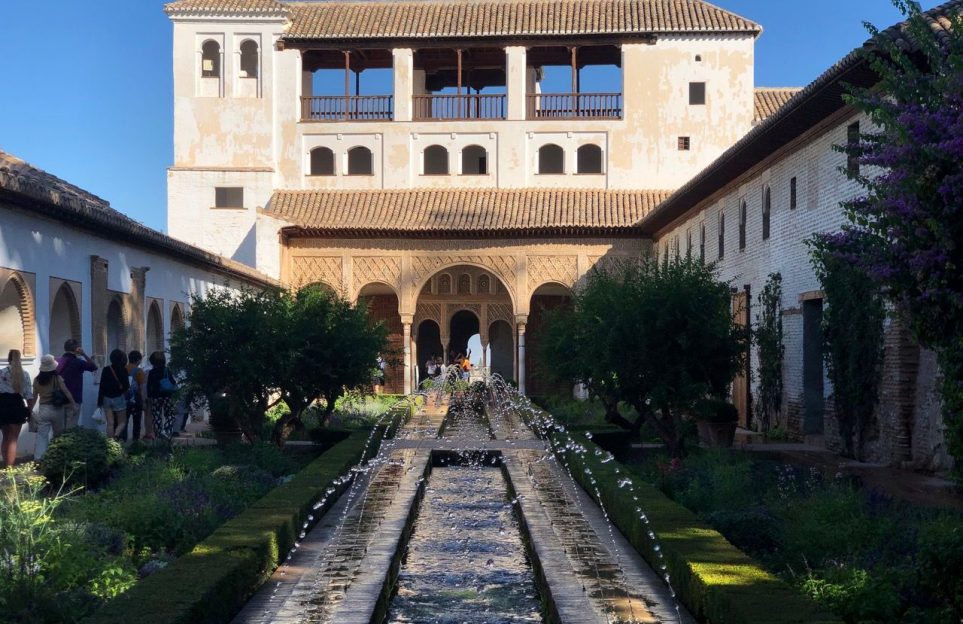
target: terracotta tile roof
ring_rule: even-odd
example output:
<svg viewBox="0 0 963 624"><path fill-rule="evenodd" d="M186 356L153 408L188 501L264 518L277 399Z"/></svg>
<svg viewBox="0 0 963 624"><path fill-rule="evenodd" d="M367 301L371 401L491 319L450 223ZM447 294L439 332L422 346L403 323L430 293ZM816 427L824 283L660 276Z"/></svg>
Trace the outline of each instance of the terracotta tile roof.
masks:
<svg viewBox="0 0 963 624"><path fill-rule="evenodd" d="M253 14L277 16L286 16L288 11L285 4L277 0L176 0L165 5L165 10L169 15L176 14Z"/></svg>
<svg viewBox="0 0 963 624"><path fill-rule="evenodd" d="M292 22L283 39L446 38L504 37L597 34L640 34L671 32L761 32L760 25L701 0L376 0L341 2L328 0L319 2L290 2Z"/></svg>
<svg viewBox="0 0 963 624"><path fill-rule="evenodd" d="M844 108L843 96L846 84L867 88L878 83L878 77L870 66L867 52L878 52L886 41L894 43L902 49L912 51L918 48L907 35L910 25L906 20L882 31L836 63L770 115L757 123L746 135L693 178L673 193L654 210L647 214L641 226L645 234L655 235L691 211L699 208L701 203L772 155L780 148L791 143L817 124ZM963 17L963 0L950 0L922 14L939 40L945 43L949 38L954 20Z"/></svg>
<svg viewBox="0 0 963 624"><path fill-rule="evenodd" d="M671 191L633 191L525 189L423 189L419 190L332 191L276 191L266 212L289 222L304 231L316 234L352 234L363 236L391 233L406 235L453 236L460 234L487 234L607 233L632 232L641 218L669 195Z"/></svg>
<svg viewBox="0 0 963 624"><path fill-rule="evenodd" d="M69 225L83 228L98 235L125 243L148 248L163 254L175 256L223 274L233 275L254 284L273 285L276 281L245 265L194 247L141 224L112 208L107 201L36 167L0 149L0 201L13 197L17 206Z"/></svg>
<svg viewBox="0 0 963 624"><path fill-rule="evenodd" d="M803 89L795 86L794 88L755 88L755 111L753 123L757 123L769 117L790 100L795 95Z"/></svg>
<svg viewBox="0 0 963 624"><path fill-rule="evenodd" d="M237 14L289 15L290 21L284 40L323 39L394 39L504 37L600 34L645 34L671 32L762 32L758 24L702 0L365 0L297 2L283 2L279 0L177 0L166 5L167 14Z"/></svg>

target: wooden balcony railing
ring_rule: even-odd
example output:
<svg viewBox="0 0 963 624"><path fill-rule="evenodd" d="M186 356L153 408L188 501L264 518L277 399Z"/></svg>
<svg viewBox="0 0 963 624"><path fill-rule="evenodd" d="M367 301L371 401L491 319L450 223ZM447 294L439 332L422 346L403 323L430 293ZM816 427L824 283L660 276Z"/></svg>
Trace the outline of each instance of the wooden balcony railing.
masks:
<svg viewBox="0 0 963 624"><path fill-rule="evenodd" d="M413 96L413 118L417 120L463 120L486 119L504 119L506 112L506 96L502 94L467 94L465 95L419 95Z"/></svg>
<svg viewBox="0 0 963 624"><path fill-rule="evenodd" d="M320 96L302 97L302 121L323 121L327 122L342 121L389 121L393 119L393 95L375 95L373 96Z"/></svg>
<svg viewBox="0 0 963 624"><path fill-rule="evenodd" d="M579 118L602 119L622 119L622 93L570 93L544 94L529 94L527 100L527 118L532 119L564 119Z"/></svg>

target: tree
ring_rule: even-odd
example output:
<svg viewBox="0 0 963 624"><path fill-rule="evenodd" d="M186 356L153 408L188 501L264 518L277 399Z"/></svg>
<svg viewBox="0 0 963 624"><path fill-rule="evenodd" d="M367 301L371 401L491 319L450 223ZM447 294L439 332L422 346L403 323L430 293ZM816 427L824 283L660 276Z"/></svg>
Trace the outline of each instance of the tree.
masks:
<svg viewBox="0 0 963 624"><path fill-rule="evenodd" d="M281 397L289 409L289 413L277 421L272 434L273 441L281 445L292 425L298 422L303 412L320 397L325 400L325 409L321 424L326 424L338 399L347 389L368 383L378 355L387 349L387 332L382 324L373 324L368 317L366 306L361 305L353 306L330 290L319 286L311 286L283 297L282 313L278 316L276 333L281 351L286 353L278 379L278 386Z"/></svg>
<svg viewBox="0 0 963 624"><path fill-rule="evenodd" d="M252 441L260 439L265 414L277 384L276 374L280 370L286 354L276 344L278 319L284 312L282 292L277 289L232 291L216 289L203 296L193 295L189 324L173 333L171 340L172 368L185 372L189 385L206 396L213 412L223 405L229 422L237 426L247 439Z"/></svg>
<svg viewBox="0 0 963 624"><path fill-rule="evenodd" d="M848 168L847 175L861 183L864 193L844 206L848 223L839 234L827 241L826 250L860 270L879 285L921 344L937 351L944 378L942 389L944 416L949 432L947 445L962 467L963 460L963 244L963 117L963 23L958 5L941 7L938 14L924 14L917 3L908 0L893 0L908 19L895 36L866 25L875 38L863 52L880 80L872 89L850 89L847 101L870 118L874 129L863 133L858 143L838 148L860 163L861 168Z"/></svg>
<svg viewBox="0 0 963 624"><path fill-rule="evenodd" d="M730 291L728 285L717 280L711 267L687 258L660 263L651 259L629 264L612 273L593 272L576 296L572 310L561 310L549 316L539 357L554 367L558 374L583 383L606 405L609 420L637 433L643 422L648 423L664 441L672 457L684 455L685 418L691 415L703 399L727 397L730 383L742 366L746 345L745 329L735 325L730 309ZM628 422L613 409L620 400L631 404L640 415L635 422Z"/></svg>

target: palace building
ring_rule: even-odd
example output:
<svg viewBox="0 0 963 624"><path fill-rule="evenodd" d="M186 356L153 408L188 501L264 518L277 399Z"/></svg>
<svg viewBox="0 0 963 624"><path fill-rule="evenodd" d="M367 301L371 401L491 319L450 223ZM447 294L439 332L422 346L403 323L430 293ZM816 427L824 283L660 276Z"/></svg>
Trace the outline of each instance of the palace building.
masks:
<svg viewBox="0 0 963 624"><path fill-rule="evenodd" d="M846 157L834 150L867 123L842 101L844 83L870 85L876 80L862 56L851 54L805 89L755 87L754 47L762 26L703 0L326 0L310 2L271 0L178 0L165 6L174 28L175 154L169 173L169 231L178 238L254 267L292 287L321 282L351 298L365 297L376 316L386 322L402 364L389 370L388 388L409 393L428 357L465 352L469 335L480 335L486 364L531 395L547 391L532 354L543 314L566 301L588 270L615 259L688 253L716 263L722 278L733 284L733 310L744 324L754 321L753 301L771 272L784 275L783 313L786 337L784 423L792 435L832 447L836 438L828 381L819 350L822 297L804 241L815 232L836 230L844 221L839 203L859 191L840 171ZM887 358L878 428L869 453L880 460L945 466L933 355L914 345L895 321L887 329ZM744 425L751 428L754 355L732 390ZM935 28L946 27L946 16L962 6L955 0L930 13ZM901 37L901 24L882 35Z"/></svg>
<svg viewBox="0 0 963 624"><path fill-rule="evenodd" d="M752 57L761 26L705 2L676 0L442 1L279 2L270 0L179 0L166 6L174 25L175 157L169 172L169 230L174 236L251 265L295 287L319 281L353 298L366 295L390 328L405 365L388 374L391 388L408 392L417 382L415 371L429 356L465 352L469 335L479 334L491 367L530 393L539 393L539 377L524 346L534 340L543 311L564 302L579 279L594 266L614 258L637 257L649 249L652 240L639 234L638 222L674 190L712 162L792 92L754 90ZM544 89L545 77L552 72L563 77ZM369 74L382 79L367 92Z"/></svg>

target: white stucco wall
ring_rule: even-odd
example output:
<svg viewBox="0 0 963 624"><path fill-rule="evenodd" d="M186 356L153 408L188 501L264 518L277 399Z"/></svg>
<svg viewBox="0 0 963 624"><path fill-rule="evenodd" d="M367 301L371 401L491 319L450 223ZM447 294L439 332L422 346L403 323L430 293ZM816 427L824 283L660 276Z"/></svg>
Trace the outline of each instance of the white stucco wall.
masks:
<svg viewBox="0 0 963 624"><path fill-rule="evenodd" d="M238 287L241 281L163 254L127 244L121 239L101 237L56 221L25 213L0 202L0 267L34 276L33 303L35 322L34 337L35 355L24 362L32 377L38 372L40 356L49 353L59 357L62 353L63 343L51 344L51 300L61 280L74 282L80 310L80 326L82 343L86 351L93 355L91 256L98 256L108 261L107 290L130 294L132 282L130 274L132 268L149 267L145 284L145 300L142 322L146 328L151 300L157 301L160 308L165 341L170 332L171 308L177 303L186 314L192 294L201 295L216 287ZM85 383L83 424L90 425L89 416L94 411L97 393L94 374L87 374ZM22 452L32 449L32 435L24 430ZM146 344L128 344L125 349L145 350ZM55 326L53 334L63 332Z"/></svg>

